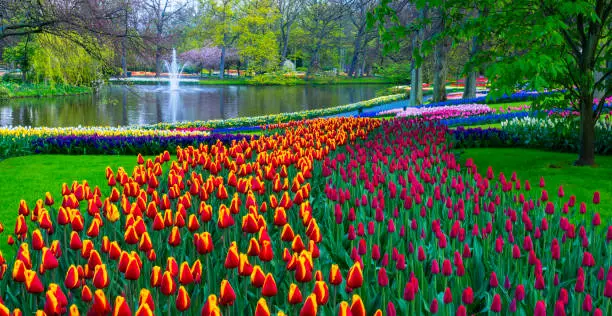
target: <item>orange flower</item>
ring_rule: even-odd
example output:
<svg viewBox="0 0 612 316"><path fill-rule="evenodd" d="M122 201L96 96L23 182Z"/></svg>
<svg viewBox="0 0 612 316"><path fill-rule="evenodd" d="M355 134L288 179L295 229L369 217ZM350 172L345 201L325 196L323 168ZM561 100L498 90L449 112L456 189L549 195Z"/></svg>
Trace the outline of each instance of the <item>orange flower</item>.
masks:
<svg viewBox="0 0 612 316"><path fill-rule="evenodd" d="M261 244L261 248L259 253L259 257L261 261L267 262L271 261L273 259L274 255L271 243L267 240L264 240Z"/></svg>
<svg viewBox="0 0 612 316"><path fill-rule="evenodd" d="M80 250L83 246L83 244L80 237L78 233L74 231L72 231L70 237L70 245L69 245L72 250Z"/></svg>
<svg viewBox="0 0 612 316"><path fill-rule="evenodd" d="M46 247L44 247L42 253L42 267L46 270L51 270L56 268L60 265L57 259L51 251Z"/></svg>
<svg viewBox="0 0 612 316"><path fill-rule="evenodd" d="M154 312L149 305L145 304L141 304L137 310L134 316L154 316Z"/></svg>
<svg viewBox="0 0 612 316"><path fill-rule="evenodd" d="M62 306L61 306L59 301L55 295L53 291L47 291L46 293L44 307L43 309L46 315L59 315L61 314Z"/></svg>
<svg viewBox="0 0 612 316"><path fill-rule="evenodd" d="M138 243L139 241L139 237L134 226L132 225L130 225L126 230L124 234L124 241L128 244L133 245Z"/></svg>
<svg viewBox="0 0 612 316"><path fill-rule="evenodd" d="M300 235L299 234L295 236L292 242L292 250L297 253L298 253L302 252L305 248L305 246Z"/></svg>
<svg viewBox="0 0 612 316"><path fill-rule="evenodd" d="M140 290L138 305L140 306L144 305L148 305L149 309L154 312L155 307L153 297L148 289L144 288Z"/></svg>
<svg viewBox="0 0 612 316"><path fill-rule="evenodd" d="M190 271L193 277L195 283L200 283L203 269L203 267L201 262L198 258L193 264Z"/></svg>
<svg viewBox="0 0 612 316"><path fill-rule="evenodd" d="M32 232L32 242L31 240L32 248L35 250L40 250L45 246L45 242L41 233L40 230L37 229Z"/></svg>
<svg viewBox="0 0 612 316"><path fill-rule="evenodd" d="M248 256L245 254L240 254L240 263L238 268L238 272L240 276L249 276L251 275L253 270L253 266L249 263Z"/></svg>
<svg viewBox="0 0 612 316"><path fill-rule="evenodd" d="M302 294L299 288L296 284L292 283L290 286L288 294L288 300L289 304L294 305L301 303L303 299Z"/></svg>
<svg viewBox="0 0 612 316"><path fill-rule="evenodd" d="M277 207L275 210L274 219L273 223L277 226L284 226L286 223L287 225L287 217L285 209L282 207Z"/></svg>
<svg viewBox="0 0 612 316"><path fill-rule="evenodd" d="M51 231L53 230L53 224L50 217L49 213L44 209L41 212L39 219L38 218L39 225L41 228L46 230Z"/></svg>
<svg viewBox="0 0 612 316"><path fill-rule="evenodd" d="M263 271L259 265L255 265L250 276L251 283L254 287L258 288L262 287L265 281L265 275Z"/></svg>
<svg viewBox="0 0 612 316"><path fill-rule="evenodd" d="M340 304L339 309L338 316L352 316L352 315L349 304L345 301L342 301Z"/></svg>
<svg viewBox="0 0 612 316"><path fill-rule="evenodd" d="M224 185L222 183L219 187L216 195L217 199L222 200L224 200L228 198L228 193Z"/></svg>
<svg viewBox="0 0 612 316"><path fill-rule="evenodd" d="M257 304L254 315L257 316L269 316L271 315L265 299L261 297L257 303Z"/></svg>
<svg viewBox="0 0 612 316"><path fill-rule="evenodd" d="M306 283L311 281L313 277L311 265L309 264L307 259L303 257L299 257L297 260L295 270L295 277L297 281L302 283Z"/></svg>
<svg viewBox="0 0 612 316"><path fill-rule="evenodd" d="M179 229L179 227L175 226L174 226L168 238L168 244L174 247L180 245L181 241L181 237Z"/></svg>
<svg viewBox="0 0 612 316"><path fill-rule="evenodd" d="M25 273L25 280L26 290L30 293L41 293L45 290L44 289L43 285L36 272L31 270L26 270Z"/></svg>
<svg viewBox="0 0 612 316"><path fill-rule="evenodd" d="M199 208L200 220L205 223L207 223L212 220L212 214L213 210L211 205L207 205L204 201L202 201Z"/></svg>
<svg viewBox="0 0 612 316"><path fill-rule="evenodd" d="M100 289L99 289L95 291L93 299L93 304L91 308L91 309L99 314L103 314L104 315L108 314L111 310L111 306L106 298L105 293Z"/></svg>
<svg viewBox="0 0 612 316"><path fill-rule="evenodd" d="M214 247L212 240L212 238L209 232L203 232L198 239L196 245L196 250L197 250L199 254L207 254L213 251Z"/></svg>
<svg viewBox="0 0 612 316"><path fill-rule="evenodd" d="M191 304L191 300L189 294L186 289L182 286L179 289L177 297L175 303L176 303L176 307L179 311L183 312L189 308Z"/></svg>
<svg viewBox="0 0 612 316"><path fill-rule="evenodd" d="M147 233L149 232L144 232L141 236L141 238L139 244L139 250L145 252L149 251L149 250L153 249L153 245L149 234Z"/></svg>
<svg viewBox="0 0 612 316"><path fill-rule="evenodd" d="M350 308L352 316L366 316L366 310L363 302L359 295L355 294L352 298L352 303Z"/></svg>
<svg viewBox="0 0 612 316"><path fill-rule="evenodd" d="M46 192L45 195L45 205L50 206L54 204L54 200L50 192Z"/></svg>
<svg viewBox="0 0 612 316"><path fill-rule="evenodd" d="M306 300L303 306L300 311L300 316L315 316L317 315L317 311L318 305L317 307L316 297L314 294L310 294L306 299Z"/></svg>
<svg viewBox="0 0 612 316"><path fill-rule="evenodd" d="M80 313L77 306L74 304L72 305L71 305L68 311L68 315L71 316L80 316Z"/></svg>
<svg viewBox="0 0 612 316"><path fill-rule="evenodd" d="M156 231L160 231L164 229L165 228L165 224L163 219L160 214L161 213L157 213L154 218L153 223L153 229Z"/></svg>
<svg viewBox="0 0 612 316"><path fill-rule="evenodd" d="M255 215L251 213L248 214L242 218L242 231L248 233L252 233L250 234L256 233L259 231L259 227Z"/></svg>
<svg viewBox="0 0 612 316"><path fill-rule="evenodd" d="M234 242L236 241L232 242L229 249L225 260L224 267L228 269L233 269L238 267L240 262L239 257L239 251L238 253L236 242Z"/></svg>
<svg viewBox="0 0 612 316"><path fill-rule="evenodd" d="M222 204L219 209L218 221L217 222L218 227L224 229L232 226L235 224L234 219L230 211L226 206Z"/></svg>
<svg viewBox="0 0 612 316"><path fill-rule="evenodd" d="M260 247L258 242L255 238L251 238L249 241L249 246L247 251L247 255L250 256L258 256L260 252Z"/></svg>
<svg viewBox="0 0 612 316"><path fill-rule="evenodd" d="M188 229L190 232L194 232L198 230L200 227L200 225L196 215L194 214L190 214L189 217L188 225Z"/></svg>
<svg viewBox="0 0 612 316"><path fill-rule="evenodd" d="M262 288L262 295L266 297L276 296L277 292L278 292L276 283L271 273L268 273L265 277L265 279Z"/></svg>
<svg viewBox="0 0 612 316"><path fill-rule="evenodd" d="M23 200L20 200L19 208L18 213L19 215L28 216L30 212L29 208L27 205L26 201L22 199Z"/></svg>
<svg viewBox="0 0 612 316"><path fill-rule="evenodd" d="M343 278L341 274L341 272L337 264L332 264L329 274L329 280L330 284L338 286L336 285L338 285L342 283Z"/></svg>
<svg viewBox="0 0 612 316"><path fill-rule="evenodd" d="M185 285L193 283L193 276L191 272L190 268L187 262L185 261L180 265L179 274L179 282L180 284Z"/></svg>
<svg viewBox="0 0 612 316"><path fill-rule="evenodd" d="M347 284L350 288L355 289L359 288L362 286L363 282L363 273L360 264L356 261L353 266L350 269L347 276Z"/></svg>
<svg viewBox="0 0 612 316"><path fill-rule="evenodd" d="M80 282L77 268L73 265L72 265L68 268L64 282L65 286L69 289L73 289L79 286Z"/></svg>
<svg viewBox="0 0 612 316"><path fill-rule="evenodd" d="M224 279L221 283L220 289L219 304L220 304L224 306L229 305L233 305L235 300L236 300L236 295L229 281Z"/></svg>
<svg viewBox="0 0 612 316"><path fill-rule="evenodd" d="M15 227L14 233L18 236L27 233L28 229L24 215L19 215L16 222Z"/></svg>
<svg viewBox="0 0 612 316"><path fill-rule="evenodd" d="M327 284L323 281L317 281L316 280L315 285L313 292L316 296L317 304L320 305L324 305L328 302L329 298L329 290Z"/></svg>
<svg viewBox="0 0 612 316"><path fill-rule="evenodd" d="M167 260L166 267L166 271L169 271L173 277L177 276L179 272L179 266L175 258L173 257L168 257Z"/></svg>
<svg viewBox="0 0 612 316"><path fill-rule="evenodd" d="M206 301L201 311L201 316L216 316L221 315L220 310L217 304L217 299L216 295L212 294L211 294Z"/></svg>
<svg viewBox="0 0 612 316"><path fill-rule="evenodd" d="M110 281L108 277L108 275L105 264L101 264L96 266L94 270L93 283L96 288L101 289L105 288L109 285Z"/></svg>
<svg viewBox="0 0 612 316"><path fill-rule="evenodd" d="M124 296L117 296L115 302L112 315L115 316L122 316L126 315L127 316L131 316L132 312Z"/></svg>
<svg viewBox="0 0 612 316"><path fill-rule="evenodd" d="M158 266L154 266L151 271L150 283L151 287L157 287L161 286L162 274L161 269L162 268Z"/></svg>
<svg viewBox="0 0 612 316"><path fill-rule="evenodd" d="M120 247L117 241L114 241L110 243L109 248L109 255L110 259L115 260L120 259L121 255L123 252Z"/></svg>
<svg viewBox="0 0 612 316"><path fill-rule="evenodd" d="M169 271L165 271L163 274L161 282L161 291L165 296L173 295L176 290L176 283L172 275Z"/></svg>
<svg viewBox="0 0 612 316"><path fill-rule="evenodd" d="M100 224L98 219L96 218L94 218L86 233L90 238L94 238L98 236L100 232Z"/></svg>
<svg viewBox="0 0 612 316"><path fill-rule="evenodd" d="M140 277L141 271L141 267L138 261L135 257L130 257L126 268L125 274L125 278L128 280L136 280Z"/></svg>
<svg viewBox="0 0 612 316"><path fill-rule="evenodd" d="M90 289L87 285L84 285L81 292L81 299L86 302L90 302L93 298L93 294Z"/></svg>
<svg viewBox="0 0 612 316"><path fill-rule="evenodd" d="M294 232L290 224L285 224L283 227L281 234L281 240L287 242L292 242L295 236Z"/></svg>

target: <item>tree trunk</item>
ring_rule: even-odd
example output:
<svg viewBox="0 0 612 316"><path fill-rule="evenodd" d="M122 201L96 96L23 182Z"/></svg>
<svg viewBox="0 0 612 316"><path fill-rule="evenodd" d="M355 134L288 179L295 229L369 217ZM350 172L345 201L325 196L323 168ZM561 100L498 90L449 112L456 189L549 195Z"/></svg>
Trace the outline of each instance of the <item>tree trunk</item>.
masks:
<svg viewBox="0 0 612 316"><path fill-rule="evenodd" d="M434 80L433 102L439 102L446 101L447 97L445 83L446 85L447 66L446 62L447 56L447 40L443 40L436 44L435 48L434 59Z"/></svg>
<svg viewBox="0 0 612 316"><path fill-rule="evenodd" d="M318 68L318 54L322 44L321 40L318 40L317 44L315 48L312 53L310 61L309 66L306 73L306 78L307 80L314 70L316 71Z"/></svg>
<svg viewBox="0 0 612 316"><path fill-rule="evenodd" d="M463 95L463 99L474 98L476 97L476 83L477 73L472 71L468 73L466 77Z"/></svg>
<svg viewBox="0 0 612 316"><path fill-rule="evenodd" d="M410 101L410 106L416 106L422 104L423 99L422 82L422 67L417 67L416 62L413 56L411 64L411 78ZM413 37L412 41L413 47L417 47L415 46L418 45L417 35Z"/></svg>
<svg viewBox="0 0 612 316"><path fill-rule="evenodd" d="M580 147L578 160L574 163L579 166L589 166L595 164L595 121L593 118L593 105L592 103L593 99L592 95L585 94L581 94L580 132Z"/></svg>
<svg viewBox="0 0 612 316"><path fill-rule="evenodd" d="M290 25L287 25L285 31L283 27L282 29L281 27L282 52L281 50L281 65L287 58L288 51L289 35Z"/></svg>
<svg viewBox="0 0 612 316"><path fill-rule="evenodd" d="M357 65L361 48L361 38L363 35L363 30L364 29L360 28L355 38L354 43L354 49L353 54L349 68L348 76L353 78L355 77L357 69Z"/></svg>
<svg viewBox="0 0 612 316"><path fill-rule="evenodd" d="M156 48L155 57L155 63L156 67L155 71L156 71L155 77L158 78L159 78L161 73L162 67L162 62L161 58L162 53L161 51L162 49L160 45L159 44Z"/></svg>
<svg viewBox="0 0 612 316"><path fill-rule="evenodd" d="M126 49L125 36L122 41L122 54L121 58L122 72L122 77L125 78L127 77L127 66L126 53Z"/></svg>
<svg viewBox="0 0 612 316"><path fill-rule="evenodd" d="M221 55L219 69L219 78L222 79L224 78L225 63L226 49L225 45L223 45L221 51Z"/></svg>

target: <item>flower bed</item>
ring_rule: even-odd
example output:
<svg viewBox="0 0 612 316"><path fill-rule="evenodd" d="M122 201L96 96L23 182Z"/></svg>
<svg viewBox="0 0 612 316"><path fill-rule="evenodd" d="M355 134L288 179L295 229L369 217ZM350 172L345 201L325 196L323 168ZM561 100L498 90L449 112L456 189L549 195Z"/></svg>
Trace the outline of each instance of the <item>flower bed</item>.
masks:
<svg viewBox="0 0 612 316"><path fill-rule="evenodd" d="M290 315L385 315L501 313L532 314L598 312L607 307L612 293L609 256L612 227L604 228L595 208L567 196L559 187L557 197L532 189L527 181L488 170L483 175L470 159L463 167L450 152L449 128L430 121L401 119L388 120L352 119L310 120L285 127L285 134L177 149L174 160L167 151L148 161L139 156L137 166L130 170L106 168L109 189L92 188L85 182L62 186L61 194L49 193L37 203L21 202L15 226L6 240L17 256L2 259L1 292L0 312L7 314L19 309L26 316L42 310L49 316L67 312L122 315L135 314L267 315L280 313Z"/></svg>
<svg viewBox="0 0 612 316"><path fill-rule="evenodd" d="M174 148L178 146L192 145L201 142L209 142L220 136L211 137L209 129L148 130L135 127L84 127L50 128L45 127L35 128L18 126L20 127L0 127L0 159L16 156L38 153L89 154L154 154L169 148Z"/></svg>
<svg viewBox="0 0 612 316"><path fill-rule="evenodd" d="M414 107L408 107L405 109L395 109L379 112L378 115L385 115L394 114L398 117L421 117L429 119L445 119L459 117L467 117L480 115L484 114L495 113L495 111L485 104L463 104L461 105L420 108Z"/></svg>
<svg viewBox="0 0 612 316"><path fill-rule="evenodd" d="M155 129L169 129L189 127L229 128L234 127L241 127L262 126L270 124L274 124L326 116L365 109L387 103L405 99L406 94L397 94L395 95L385 96L372 99L351 104L327 108L288 113L276 114L262 116L243 118L234 118L222 120L198 121L174 123L162 123L146 126L144 128Z"/></svg>

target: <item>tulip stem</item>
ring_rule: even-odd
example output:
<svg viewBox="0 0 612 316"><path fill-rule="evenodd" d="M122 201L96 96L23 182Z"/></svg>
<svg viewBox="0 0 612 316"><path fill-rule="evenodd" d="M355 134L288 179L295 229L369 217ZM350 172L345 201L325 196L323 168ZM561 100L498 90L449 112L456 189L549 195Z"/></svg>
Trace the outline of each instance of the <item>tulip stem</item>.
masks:
<svg viewBox="0 0 612 316"><path fill-rule="evenodd" d="M334 285L333 298L332 303L333 301L332 310L335 310L336 306L337 292L338 285Z"/></svg>

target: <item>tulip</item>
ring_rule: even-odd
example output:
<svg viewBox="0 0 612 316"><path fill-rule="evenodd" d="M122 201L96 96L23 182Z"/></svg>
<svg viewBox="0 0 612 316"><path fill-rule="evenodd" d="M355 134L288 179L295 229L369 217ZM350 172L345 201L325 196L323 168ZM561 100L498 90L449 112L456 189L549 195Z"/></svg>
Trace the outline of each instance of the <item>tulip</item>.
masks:
<svg viewBox="0 0 612 316"><path fill-rule="evenodd" d="M155 306L152 294L151 293L148 289L142 289L140 291L138 303L139 306L146 305L148 306L150 311L152 312L155 310Z"/></svg>
<svg viewBox="0 0 612 316"><path fill-rule="evenodd" d="M175 304L177 309L182 312L186 310L190 307L191 303L191 299L188 292L187 291L184 287L185 286L180 286L176 299Z"/></svg>
<svg viewBox="0 0 612 316"><path fill-rule="evenodd" d="M361 267L358 263L354 263L352 267L349 270L347 277L347 284L350 288L355 289L356 289L361 287L363 283L363 273Z"/></svg>
<svg viewBox="0 0 612 316"><path fill-rule="evenodd" d="M275 280L271 273L268 273L265 277L264 282L262 286L262 296L269 297L275 296L278 292Z"/></svg>
<svg viewBox="0 0 612 316"><path fill-rule="evenodd" d="M316 316L318 307L315 294L311 294L306 298L305 302L300 311L300 316Z"/></svg>
<svg viewBox="0 0 612 316"><path fill-rule="evenodd" d="M130 257L125 271L125 278L128 280L136 280L140 277L141 269L140 263L137 261L135 257Z"/></svg>
<svg viewBox="0 0 612 316"><path fill-rule="evenodd" d="M68 268L64 282L64 285L69 289L73 289L79 286L80 284L79 276L77 270L77 268L73 265L72 265Z"/></svg>
<svg viewBox="0 0 612 316"><path fill-rule="evenodd" d="M130 316L132 315L132 312L129 306L129 305L123 296L117 296L115 302L112 314L114 315L112 316L121 316L125 315Z"/></svg>
<svg viewBox="0 0 612 316"><path fill-rule="evenodd" d="M341 274L340 270L337 264L332 264L329 274L329 283L333 285L338 285L342 283L343 278Z"/></svg>
<svg viewBox="0 0 612 316"><path fill-rule="evenodd" d="M271 314L265 299L261 297L257 303L254 315L257 316L267 316L271 315Z"/></svg>
<svg viewBox="0 0 612 316"><path fill-rule="evenodd" d="M106 314L110 312L111 311L111 307L104 293L101 289L97 289L94 294L93 301L92 310L99 314Z"/></svg>
<svg viewBox="0 0 612 316"><path fill-rule="evenodd" d="M534 315L535 316L546 316L546 305L544 301L537 301L535 306Z"/></svg>
<svg viewBox="0 0 612 316"><path fill-rule="evenodd" d="M235 300L236 300L236 295L231 285L228 281L224 279L221 283L219 300L219 304L226 306L227 305L233 305Z"/></svg>
<svg viewBox="0 0 612 316"><path fill-rule="evenodd" d="M474 297L473 291L471 287L466 287L468 288L464 289L462 296L462 301L465 305L469 305L473 303Z"/></svg>
<svg viewBox="0 0 612 316"><path fill-rule="evenodd" d="M329 298L329 290L327 284L323 281L316 281L315 284L315 288L314 286L313 293L315 294L317 303L319 305L324 305L328 302Z"/></svg>
<svg viewBox="0 0 612 316"><path fill-rule="evenodd" d="M502 305L501 304L501 299L500 295L496 293L493 298L493 299L492 303L490 307L491 311L498 313L501 312Z"/></svg>
<svg viewBox="0 0 612 316"><path fill-rule="evenodd" d="M288 300L289 304L294 305L301 303L303 299L302 294L299 288L296 284L292 283L290 286L288 294Z"/></svg>
<svg viewBox="0 0 612 316"><path fill-rule="evenodd" d="M169 271L165 271L162 276L160 286L162 294L169 296L174 294L176 290L176 283L172 275Z"/></svg>
<svg viewBox="0 0 612 316"><path fill-rule="evenodd" d="M359 295L354 294L352 298L352 303L350 308L352 316L366 316L366 311L365 306L362 300L359 296Z"/></svg>

